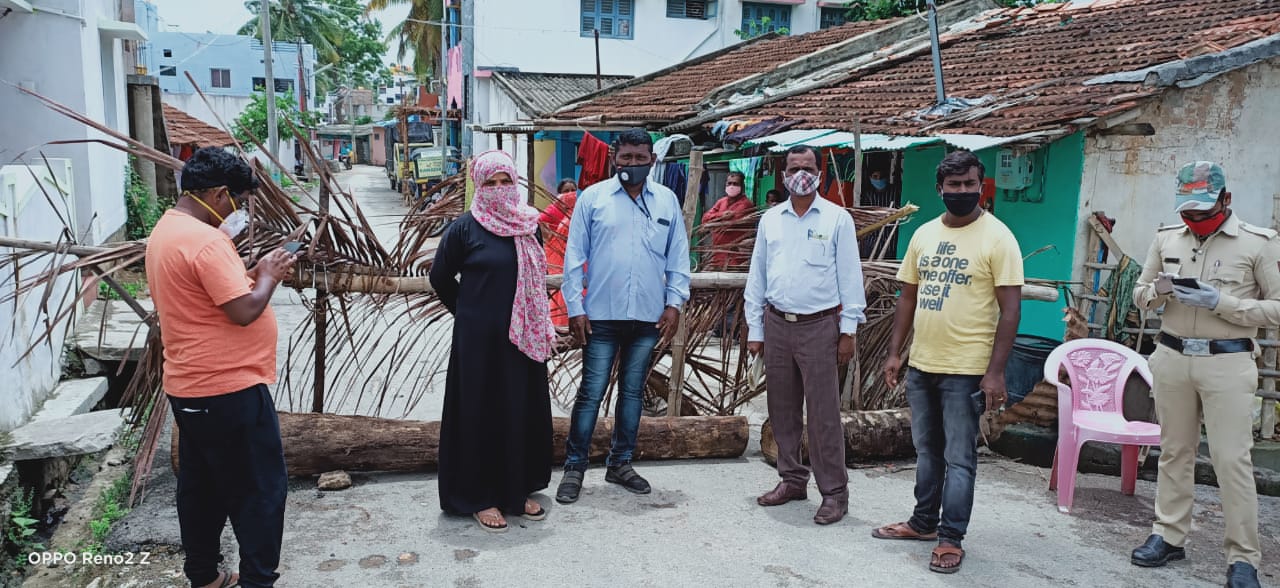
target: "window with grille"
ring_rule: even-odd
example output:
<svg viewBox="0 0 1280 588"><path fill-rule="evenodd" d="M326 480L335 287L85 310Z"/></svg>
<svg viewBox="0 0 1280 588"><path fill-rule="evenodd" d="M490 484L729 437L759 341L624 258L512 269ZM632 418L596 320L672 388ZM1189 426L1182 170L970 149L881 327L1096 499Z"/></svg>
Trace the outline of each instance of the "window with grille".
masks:
<svg viewBox="0 0 1280 588"><path fill-rule="evenodd" d="M844 7L821 7L820 22L819 28L823 29L833 27L840 26L847 23L846 16L848 9Z"/></svg>
<svg viewBox="0 0 1280 588"><path fill-rule="evenodd" d="M598 30L602 38L633 39L634 7L634 0L581 0L581 17L580 22L581 36L588 37L593 36L593 31Z"/></svg>
<svg viewBox="0 0 1280 588"><path fill-rule="evenodd" d="M216 88L230 88L231 84L230 69L211 69L211 87Z"/></svg>
<svg viewBox="0 0 1280 588"><path fill-rule="evenodd" d="M771 32L789 33L792 6L757 2L742 2L742 19L741 30L754 36Z"/></svg>
<svg viewBox="0 0 1280 588"><path fill-rule="evenodd" d="M716 0L667 0L666 7L666 15L668 18L707 19L716 17L717 4Z"/></svg>

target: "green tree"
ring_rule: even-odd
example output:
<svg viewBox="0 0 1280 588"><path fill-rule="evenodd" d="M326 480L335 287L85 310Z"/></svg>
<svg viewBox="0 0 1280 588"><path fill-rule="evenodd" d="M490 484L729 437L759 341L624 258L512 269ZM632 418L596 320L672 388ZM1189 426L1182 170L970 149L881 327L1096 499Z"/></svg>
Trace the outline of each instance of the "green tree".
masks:
<svg viewBox="0 0 1280 588"><path fill-rule="evenodd" d="M391 77L384 63L387 47L380 22L368 17L365 9L359 0L269 0L271 15L273 40L284 42L295 42L300 39L315 48L318 64L333 65L316 78L316 96L322 95L341 85L372 86L389 83ZM239 33L261 39L261 29L258 16L261 9L261 0L246 0L245 7L255 16L242 26Z"/></svg>
<svg viewBox="0 0 1280 588"><path fill-rule="evenodd" d="M272 39L279 42L291 42L301 39L315 48L318 60L324 63L336 63L340 58L338 48L342 43L346 33L343 29L344 17L323 0L269 0L269 9L271 17ZM261 0L246 0L244 6L253 16L237 33L262 39L259 18L261 11Z"/></svg>
<svg viewBox="0 0 1280 588"><path fill-rule="evenodd" d="M254 140L264 145L268 138L268 130L265 93L255 92L250 103L234 122L233 134L237 140L246 145L252 145ZM293 137L293 128L302 129L316 127L320 119L315 112L309 111L304 113L299 110L297 102L291 92L275 95L277 107L277 129L279 137L284 138Z"/></svg>
<svg viewBox="0 0 1280 588"><path fill-rule="evenodd" d="M442 26L435 24L443 21L443 3L439 0L369 0L368 11L383 10L392 5L410 4L410 11L405 21L390 30L387 37L388 44L393 38L397 40L397 60L403 63L410 50L414 53L413 66L415 73L424 77L438 77L441 60Z"/></svg>

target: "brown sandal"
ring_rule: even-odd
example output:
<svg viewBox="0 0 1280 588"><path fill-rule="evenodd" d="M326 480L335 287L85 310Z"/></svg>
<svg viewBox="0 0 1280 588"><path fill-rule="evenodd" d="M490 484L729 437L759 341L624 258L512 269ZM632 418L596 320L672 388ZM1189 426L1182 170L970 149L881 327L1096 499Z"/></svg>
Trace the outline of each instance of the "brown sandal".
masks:
<svg viewBox="0 0 1280 588"><path fill-rule="evenodd" d="M932 541L937 539L937 532L922 534L916 531L905 522L891 524L872 530L872 535L874 538L890 540L903 540Z"/></svg>
<svg viewBox="0 0 1280 588"><path fill-rule="evenodd" d="M929 569L934 572L946 574L950 574L959 571L963 561L965 554L964 550L959 547L947 544L939 544L933 551L931 555L931 561L929 565ZM949 556L956 557L953 565L948 566L944 565L944 558Z"/></svg>

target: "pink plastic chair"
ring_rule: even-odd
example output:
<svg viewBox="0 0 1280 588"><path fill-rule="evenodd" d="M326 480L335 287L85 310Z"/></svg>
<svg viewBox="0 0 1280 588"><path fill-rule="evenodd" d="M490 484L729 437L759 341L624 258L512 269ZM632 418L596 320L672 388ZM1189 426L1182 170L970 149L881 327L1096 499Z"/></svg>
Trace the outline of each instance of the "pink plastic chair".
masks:
<svg viewBox="0 0 1280 588"><path fill-rule="evenodd" d="M1095 441L1122 444L1121 489L1125 495L1133 495L1135 491L1140 446L1158 446L1160 442L1160 426L1152 423L1126 420L1122 414L1123 396L1126 381L1134 370L1150 385L1152 377L1146 361L1134 351L1111 341L1099 339L1081 339L1067 342L1054 349L1045 362L1044 378L1058 387L1058 410L1059 432L1049 489L1058 491L1059 512L1069 513L1072 505L1080 450L1086 441ZM1071 383L1066 385L1059 381L1059 369L1065 369Z"/></svg>

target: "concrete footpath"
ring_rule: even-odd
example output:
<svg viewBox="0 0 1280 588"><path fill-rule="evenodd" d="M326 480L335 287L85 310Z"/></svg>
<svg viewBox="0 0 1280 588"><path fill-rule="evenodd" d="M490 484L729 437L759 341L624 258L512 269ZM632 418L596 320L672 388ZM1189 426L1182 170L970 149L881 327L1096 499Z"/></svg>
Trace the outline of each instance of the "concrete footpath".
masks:
<svg viewBox="0 0 1280 588"><path fill-rule="evenodd" d="M819 497L811 484L809 500L766 509L755 505L755 496L773 486L777 476L761 457L754 439L745 457L734 460L637 463L637 469L654 484L654 493L640 497L603 482L603 469L591 469L581 501L564 507L550 499L559 471L539 500L550 512L542 523L512 518L507 534L488 534L470 519L440 513L435 474L354 474L355 486L340 492L319 492L311 480L294 480L289 494L280 587L357 586L1012 586L1160 587L1222 585L1225 566L1220 546L1224 523L1214 487L1198 486L1194 536L1188 547L1190 560L1154 570L1132 567L1127 554L1148 535L1155 485L1140 481L1135 497L1120 495L1118 477L1081 475L1074 514L1058 513L1055 495L1047 490L1047 470L987 455L982 459L965 564L959 573L948 577L926 570L932 543L881 541L869 536L873 526L905 519L912 508L914 471L908 462L850 471L851 511L844 521L824 528L811 522ZM107 548L120 551L168 551L179 542L167 456L161 454L147 500L113 531ZM163 586L180 582L181 557L157 559L158 568L121 570L116 585ZM1265 554L1263 585L1275 585L1280 499L1262 498L1261 510ZM223 542L229 566L236 561L234 540L229 528Z"/></svg>

